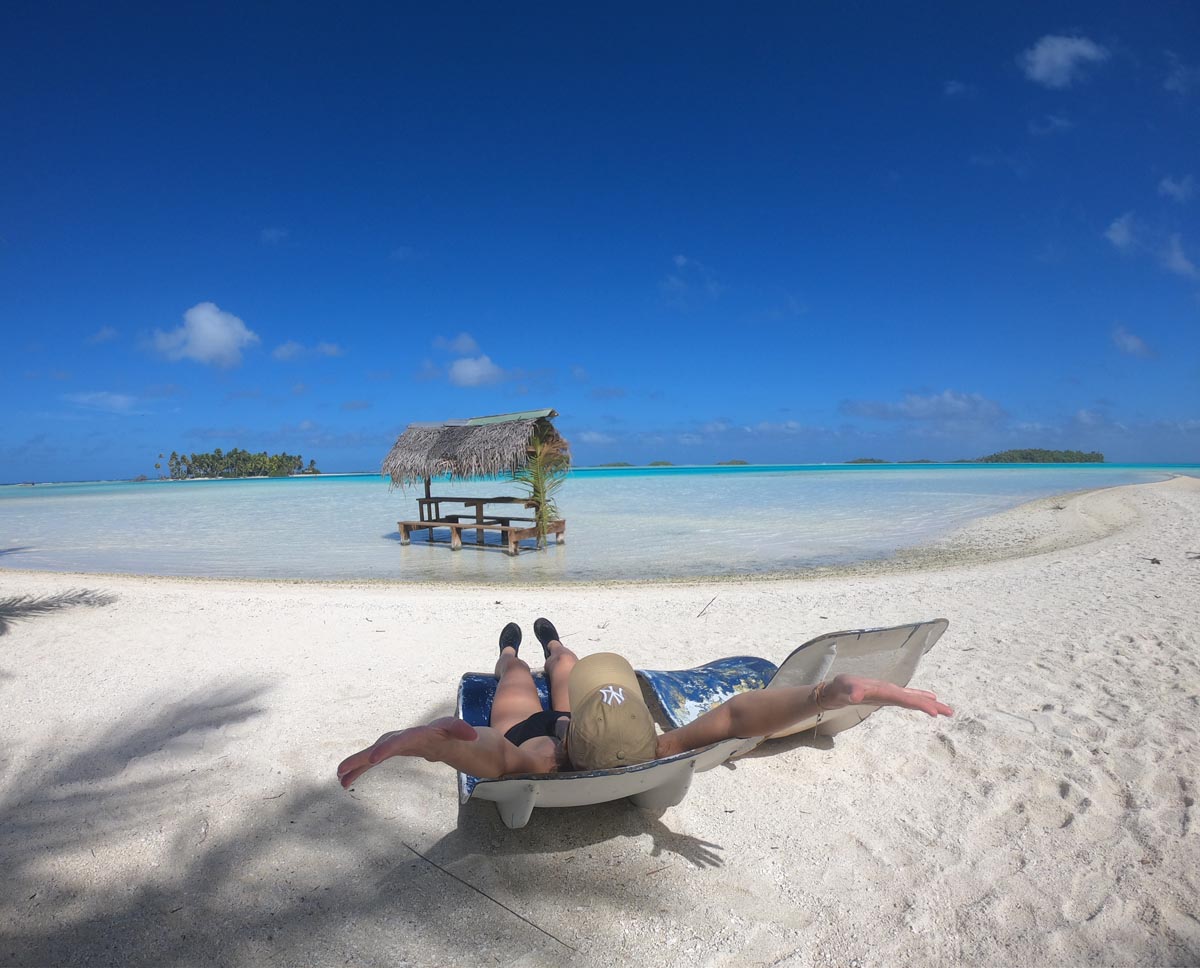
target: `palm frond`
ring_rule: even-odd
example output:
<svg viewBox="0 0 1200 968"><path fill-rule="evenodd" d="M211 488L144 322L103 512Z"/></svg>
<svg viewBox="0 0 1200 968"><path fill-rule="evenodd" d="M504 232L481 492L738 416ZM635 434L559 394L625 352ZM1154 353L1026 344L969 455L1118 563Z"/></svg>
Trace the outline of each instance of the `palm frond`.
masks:
<svg viewBox="0 0 1200 968"><path fill-rule="evenodd" d="M534 523L537 530L537 541L539 549L546 547L549 525L560 517L554 496L563 483L570 463L569 447L564 439L552 431L538 432L531 438L527 463L513 473L513 480L526 488L531 501L537 502L534 511Z"/></svg>

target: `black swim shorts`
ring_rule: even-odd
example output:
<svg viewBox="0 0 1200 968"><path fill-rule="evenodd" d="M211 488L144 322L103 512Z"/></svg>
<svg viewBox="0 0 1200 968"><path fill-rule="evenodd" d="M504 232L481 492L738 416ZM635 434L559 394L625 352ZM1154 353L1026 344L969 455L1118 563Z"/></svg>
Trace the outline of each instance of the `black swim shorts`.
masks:
<svg viewBox="0 0 1200 968"><path fill-rule="evenodd" d="M532 738L543 736L557 739L556 724L560 718L570 718L570 713L551 710L541 710L510 728L504 735L507 740L517 746Z"/></svg>

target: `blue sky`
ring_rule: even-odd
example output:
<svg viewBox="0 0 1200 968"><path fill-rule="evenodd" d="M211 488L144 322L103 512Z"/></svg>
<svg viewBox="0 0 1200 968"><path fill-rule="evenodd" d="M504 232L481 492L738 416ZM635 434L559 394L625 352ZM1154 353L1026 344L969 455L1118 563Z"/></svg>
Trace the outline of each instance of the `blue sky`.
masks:
<svg viewBox="0 0 1200 968"><path fill-rule="evenodd" d="M1113 461L1200 461L1200 7L1192 3L961 4L415 5L78 5L6 7L0 45L0 311L7 353L0 393L0 481L151 475L158 452L241 448L299 453L328 471L374 469L407 422L553 406L578 462L818 462L860 457L954 459L1020 446L1099 448Z"/></svg>

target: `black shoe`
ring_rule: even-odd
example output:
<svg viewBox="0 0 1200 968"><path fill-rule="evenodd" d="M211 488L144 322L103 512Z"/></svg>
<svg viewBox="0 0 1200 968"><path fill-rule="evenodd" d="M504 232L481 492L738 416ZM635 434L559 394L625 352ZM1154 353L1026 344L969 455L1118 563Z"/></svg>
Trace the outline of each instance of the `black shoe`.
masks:
<svg viewBox="0 0 1200 968"><path fill-rule="evenodd" d="M544 618L539 618L535 621L534 628L535 635L542 646L546 659L550 656L549 642L560 639L558 633L554 625L548 620Z"/></svg>
<svg viewBox="0 0 1200 968"><path fill-rule="evenodd" d="M515 622L510 622L503 629L500 635L499 642L499 646L501 653L506 648L510 647L514 649L514 652L519 651L519 646L522 639L522 633L520 628Z"/></svg>

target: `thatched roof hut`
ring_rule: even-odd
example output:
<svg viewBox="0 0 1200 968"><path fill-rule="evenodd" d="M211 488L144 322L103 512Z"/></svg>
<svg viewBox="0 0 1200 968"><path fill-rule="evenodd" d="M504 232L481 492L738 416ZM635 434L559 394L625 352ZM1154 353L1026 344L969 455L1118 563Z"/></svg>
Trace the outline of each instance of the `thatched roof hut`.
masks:
<svg viewBox="0 0 1200 968"><path fill-rule="evenodd" d="M390 477L394 486L404 487L422 480L427 484L431 478L446 475L458 479L494 476L519 470L528 464L531 442L538 433L562 440L550 421L559 415L552 408L455 420L435 424L413 423L398 438L383 462L382 473Z"/></svg>

